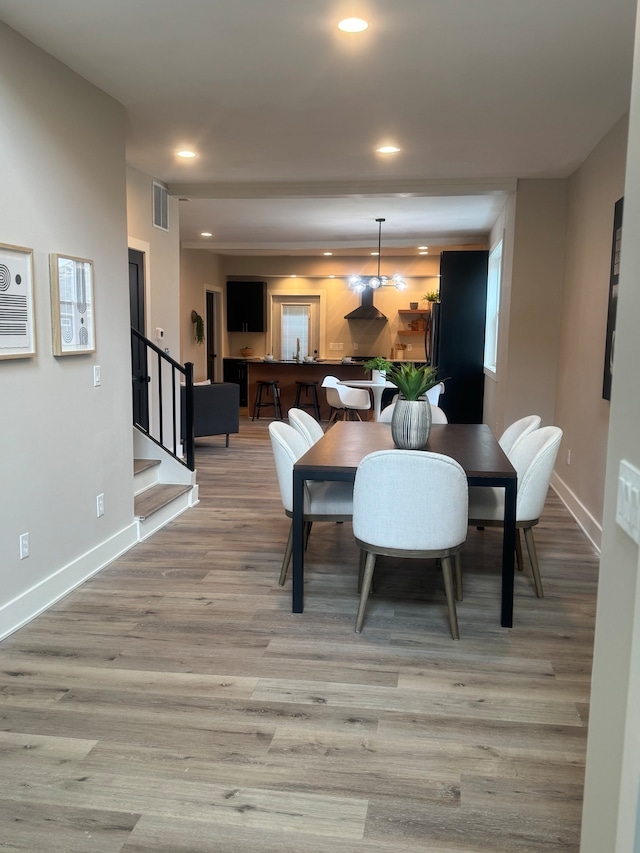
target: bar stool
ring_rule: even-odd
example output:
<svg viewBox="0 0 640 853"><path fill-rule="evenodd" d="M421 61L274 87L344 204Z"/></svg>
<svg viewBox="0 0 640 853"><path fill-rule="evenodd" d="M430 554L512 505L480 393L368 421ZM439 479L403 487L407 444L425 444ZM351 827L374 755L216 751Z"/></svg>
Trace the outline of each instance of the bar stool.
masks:
<svg viewBox="0 0 640 853"><path fill-rule="evenodd" d="M316 418L319 422L321 418L317 390L318 381L296 381L297 388L295 397L294 408L307 409L313 409ZM308 396L311 391L311 402L301 403L301 396L304 389L305 400Z"/></svg>
<svg viewBox="0 0 640 853"><path fill-rule="evenodd" d="M252 415L252 421L260 418L260 408L273 406L274 417L279 420L283 420L280 402L279 380L258 380L256 383L256 393ZM263 399L263 390L268 398L269 390L271 390L272 400Z"/></svg>

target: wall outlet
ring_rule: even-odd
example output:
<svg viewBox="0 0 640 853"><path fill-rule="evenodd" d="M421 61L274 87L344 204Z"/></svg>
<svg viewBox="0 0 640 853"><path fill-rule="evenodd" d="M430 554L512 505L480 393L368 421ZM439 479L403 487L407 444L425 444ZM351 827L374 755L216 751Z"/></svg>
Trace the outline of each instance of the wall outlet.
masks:
<svg viewBox="0 0 640 853"><path fill-rule="evenodd" d="M94 387L101 386L101 369L99 365L94 365L93 370L93 381Z"/></svg>
<svg viewBox="0 0 640 853"><path fill-rule="evenodd" d="M337 351L341 351L345 348L343 342L330 342L329 345L329 350Z"/></svg>
<svg viewBox="0 0 640 853"><path fill-rule="evenodd" d="M30 535L28 532L20 535L19 542L19 548L20 560L30 556Z"/></svg>
<svg viewBox="0 0 640 853"><path fill-rule="evenodd" d="M104 506L104 495L103 493L96 496L96 507L97 517L103 516L105 511Z"/></svg>
<svg viewBox="0 0 640 853"><path fill-rule="evenodd" d="M406 348L407 352L413 351L412 350L412 344L408 344Z"/></svg>
<svg viewBox="0 0 640 853"><path fill-rule="evenodd" d="M359 347L359 344L355 342L353 342L352 346L353 352L358 351Z"/></svg>

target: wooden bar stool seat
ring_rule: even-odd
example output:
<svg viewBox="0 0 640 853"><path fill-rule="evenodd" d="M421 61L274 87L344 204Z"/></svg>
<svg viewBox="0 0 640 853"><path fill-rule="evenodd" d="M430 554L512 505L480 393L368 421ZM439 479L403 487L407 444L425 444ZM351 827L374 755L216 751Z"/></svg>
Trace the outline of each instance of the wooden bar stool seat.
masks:
<svg viewBox="0 0 640 853"><path fill-rule="evenodd" d="M280 389L278 380L258 380L256 383L256 394L252 414L252 420L259 419L261 409L267 407L272 407L275 419L282 420L282 411L280 403ZM270 394L272 399L268 399Z"/></svg>
<svg viewBox="0 0 640 853"><path fill-rule="evenodd" d="M317 420L320 421L321 417L317 389L318 385L317 381L296 381L297 386L295 399L294 408L305 409L312 409ZM303 390L306 402L302 402L302 394Z"/></svg>

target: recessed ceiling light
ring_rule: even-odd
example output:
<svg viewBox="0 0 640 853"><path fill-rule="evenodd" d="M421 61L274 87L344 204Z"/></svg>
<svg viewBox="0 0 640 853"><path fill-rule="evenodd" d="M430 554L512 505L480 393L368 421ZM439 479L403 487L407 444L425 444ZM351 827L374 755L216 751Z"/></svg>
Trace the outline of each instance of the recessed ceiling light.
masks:
<svg viewBox="0 0 640 853"><path fill-rule="evenodd" d="M333 253L329 251L323 253L324 256L332 256Z"/></svg>
<svg viewBox="0 0 640 853"><path fill-rule="evenodd" d="M377 251L373 251L369 253L371 254L369 255L375 256L379 255L379 252Z"/></svg>
<svg viewBox="0 0 640 853"><path fill-rule="evenodd" d="M335 279L335 275L331 274L330 276L329 274L329 278L333 279L334 277Z"/></svg>
<svg viewBox="0 0 640 853"><path fill-rule="evenodd" d="M401 149L397 147L392 145L386 145L380 147L376 149L377 153L385 154L389 154L398 153Z"/></svg>
<svg viewBox="0 0 640 853"><path fill-rule="evenodd" d="M213 236L211 232L201 232L201 236L204 237L211 237Z"/></svg>
<svg viewBox="0 0 640 853"><path fill-rule="evenodd" d="M177 156L178 156L185 159L195 158L196 157L196 153L192 151L188 150L182 150L177 152Z"/></svg>
<svg viewBox="0 0 640 853"><path fill-rule="evenodd" d="M428 250L429 247L425 245L418 246L418 248L419 251Z"/></svg>
<svg viewBox="0 0 640 853"><path fill-rule="evenodd" d="M338 24L338 28L344 32L355 33L365 31L368 27L368 23L363 19L355 17L352 17L341 20Z"/></svg>
<svg viewBox="0 0 640 853"><path fill-rule="evenodd" d="M420 251L419 254L422 255L427 255L429 254L428 250L424 250L426 251Z"/></svg>
<svg viewBox="0 0 640 853"><path fill-rule="evenodd" d="M290 278L291 276L291 278L295 278L298 276L295 274L291 274Z"/></svg>

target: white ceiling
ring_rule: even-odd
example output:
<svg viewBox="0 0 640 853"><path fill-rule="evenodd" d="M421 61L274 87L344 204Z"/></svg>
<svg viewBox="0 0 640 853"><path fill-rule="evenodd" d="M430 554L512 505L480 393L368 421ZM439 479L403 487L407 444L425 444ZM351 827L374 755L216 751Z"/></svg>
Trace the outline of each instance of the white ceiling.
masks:
<svg viewBox="0 0 640 853"><path fill-rule="evenodd" d="M0 19L121 102L128 115L127 162L168 184L172 193L192 200L180 203L182 243L234 253L294 253L327 250L350 253L377 244L376 217L385 217L383 247L474 242L486 234L515 179L568 176L628 108L636 0L287 0L0 0ZM347 36L336 29L337 20L358 13L371 22L365 34ZM403 150L391 158L374 153L376 146L393 141ZM179 161L174 153L187 146L199 152L193 161ZM212 230L214 238L200 238L202 230Z"/></svg>

